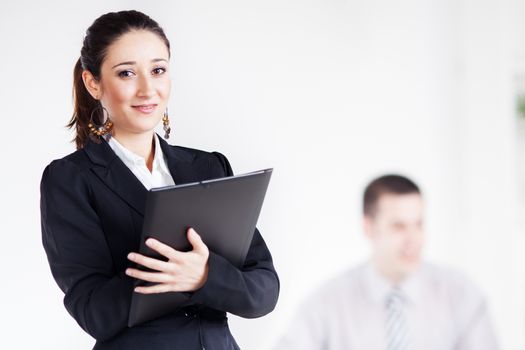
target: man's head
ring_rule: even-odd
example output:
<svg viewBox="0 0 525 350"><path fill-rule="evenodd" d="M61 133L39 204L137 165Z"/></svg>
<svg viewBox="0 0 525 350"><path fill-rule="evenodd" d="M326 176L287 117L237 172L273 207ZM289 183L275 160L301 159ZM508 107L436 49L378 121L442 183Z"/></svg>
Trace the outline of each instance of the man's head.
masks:
<svg viewBox="0 0 525 350"><path fill-rule="evenodd" d="M421 193L417 185L406 177L395 175L385 175L374 180L368 185L365 191L363 200L364 222L364 230L372 245L372 256L374 263L381 273L393 282L397 282L416 269L420 265L423 242L423 231L422 227L423 215L423 206Z"/></svg>

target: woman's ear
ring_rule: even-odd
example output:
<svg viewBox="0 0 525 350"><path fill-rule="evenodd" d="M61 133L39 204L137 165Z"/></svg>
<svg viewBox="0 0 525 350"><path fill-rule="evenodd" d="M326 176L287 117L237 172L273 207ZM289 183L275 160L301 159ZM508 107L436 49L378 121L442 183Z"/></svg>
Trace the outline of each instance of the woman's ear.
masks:
<svg viewBox="0 0 525 350"><path fill-rule="evenodd" d="M101 96L101 89L100 84L95 78L91 72L85 69L82 73L82 77L84 84L86 88L90 94L94 99L99 100Z"/></svg>

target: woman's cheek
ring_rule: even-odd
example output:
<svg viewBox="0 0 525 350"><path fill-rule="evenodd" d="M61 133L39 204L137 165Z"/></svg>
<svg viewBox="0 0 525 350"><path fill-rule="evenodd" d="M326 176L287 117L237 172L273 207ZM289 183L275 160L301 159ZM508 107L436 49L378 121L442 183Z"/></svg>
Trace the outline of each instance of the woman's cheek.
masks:
<svg viewBox="0 0 525 350"><path fill-rule="evenodd" d="M136 90L135 86L136 85L131 82L126 82L128 83L123 83L117 84L114 88L114 97L115 101L121 104L131 104L134 98L134 97Z"/></svg>

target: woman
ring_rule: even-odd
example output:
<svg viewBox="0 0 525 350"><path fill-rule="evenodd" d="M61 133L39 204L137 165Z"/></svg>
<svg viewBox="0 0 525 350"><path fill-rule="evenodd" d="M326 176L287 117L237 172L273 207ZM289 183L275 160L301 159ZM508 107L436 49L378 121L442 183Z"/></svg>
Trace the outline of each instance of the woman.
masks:
<svg viewBox="0 0 525 350"><path fill-rule="evenodd" d="M50 163L44 170L41 183L41 214L43 243L54 278L64 293L64 306L83 329L96 339L95 349L239 349L228 328L226 312L249 318L262 316L273 310L278 298L279 282L270 253L257 229L243 267L239 269L220 256L211 252L193 229L188 230L188 238L194 249L188 252L180 252L154 239L148 239L146 244L164 256L165 260L149 258L138 253L146 195L149 188L192 182L233 175L229 162L222 154L169 145L153 131L162 118L166 138L171 134L167 107L171 84L169 74L170 44L163 31L154 20L137 11L123 11L102 15L87 30L80 56L74 70L74 114L69 126L75 128L77 151ZM183 292L194 305L128 329L127 322L132 292L148 294L172 292ZM135 279L154 283L148 286L133 288ZM149 272L135 268L136 264L155 270Z"/></svg>

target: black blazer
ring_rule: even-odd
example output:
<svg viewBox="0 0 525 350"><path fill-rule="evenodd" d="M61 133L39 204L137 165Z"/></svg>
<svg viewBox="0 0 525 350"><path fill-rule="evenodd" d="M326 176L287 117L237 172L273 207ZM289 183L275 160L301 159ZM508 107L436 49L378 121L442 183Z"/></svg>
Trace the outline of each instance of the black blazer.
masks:
<svg viewBox="0 0 525 350"><path fill-rule="evenodd" d="M96 339L95 349L239 349L228 328L226 312L248 318L261 317L274 309L279 295L279 282L270 253L260 233L256 229L243 269L238 269L222 257L210 251L208 279L202 288L192 293L185 293L195 305L131 328L126 327L134 281L123 272L133 264L126 257L130 251L138 252L147 190L104 140L99 145L89 140L85 147L50 163L43 172L40 191L42 239L53 276L61 290L65 293L63 305L84 330ZM226 157L219 152L208 152L170 145L159 137L162 150L175 183L180 184L234 175Z"/></svg>

